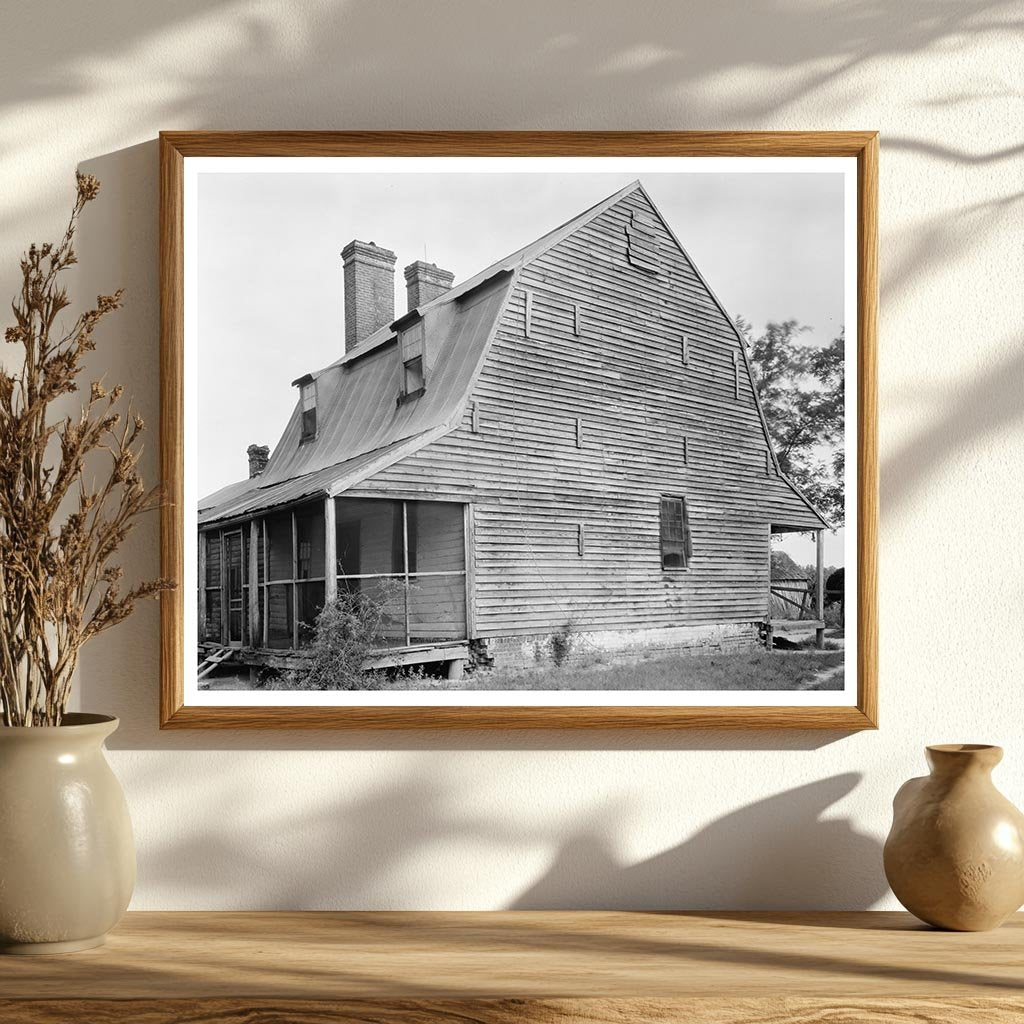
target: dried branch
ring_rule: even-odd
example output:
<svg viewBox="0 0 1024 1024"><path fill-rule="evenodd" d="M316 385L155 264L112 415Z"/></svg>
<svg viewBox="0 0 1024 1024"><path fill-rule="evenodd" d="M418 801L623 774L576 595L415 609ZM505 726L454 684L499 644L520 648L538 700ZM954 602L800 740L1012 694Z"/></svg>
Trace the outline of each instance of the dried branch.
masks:
<svg viewBox="0 0 1024 1024"><path fill-rule="evenodd" d="M0 372L0 707L4 725L58 725L67 706L78 653L85 642L131 615L137 602L175 585L164 579L142 582L121 593L122 569L111 562L140 516L160 505L159 489L146 490L137 468L145 423L129 407L123 416L115 409L124 394L120 385L107 390L102 381L92 381L80 414L49 422L51 403L78 392L84 357L95 348L94 334L101 320L122 306L122 291L97 297L95 306L79 315L70 329L62 333L58 320L71 303L58 275L78 261L73 244L81 211L100 191L95 177L78 173L76 202L61 242L31 245L21 260L22 284L11 306L14 322L4 332L5 341L24 349L20 373ZM109 473L101 485L86 486L82 473L87 458L110 456ZM77 485L73 510L62 514ZM47 454L53 441L60 455L55 459Z"/></svg>

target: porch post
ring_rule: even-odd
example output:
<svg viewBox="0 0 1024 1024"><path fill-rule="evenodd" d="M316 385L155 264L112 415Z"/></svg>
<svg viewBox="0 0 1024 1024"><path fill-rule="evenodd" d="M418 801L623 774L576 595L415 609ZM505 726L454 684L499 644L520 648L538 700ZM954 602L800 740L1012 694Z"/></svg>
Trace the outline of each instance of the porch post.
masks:
<svg viewBox="0 0 1024 1024"><path fill-rule="evenodd" d="M337 595L337 577L336 528L336 506L334 496L328 495L325 499L324 513L325 529L325 603L333 601Z"/></svg>
<svg viewBox="0 0 1024 1024"><path fill-rule="evenodd" d="M270 568L266 518L262 517L260 521L263 536L262 549L264 572L263 605L263 638L262 647L269 648L269 590Z"/></svg>
<svg viewBox="0 0 1024 1024"><path fill-rule="evenodd" d="M249 640L252 647L259 647L260 629L259 558L259 540L257 519L252 519L249 524L249 567L248 577L249 599L248 603L249 625Z"/></svg>
<svg viewBox="0 0 1024 1024"><path fill-rule="evenodd" d="M200 531L198 536L198 639L200 643L206 639L207 619L207 584L206 573L207 533Z"/></svg>
<svg viewBox="0 0 1024 1024"><path fill-rule="evenodd" d="M403 528L403 556L405 607L405 643L407 647L411 644L410 631L410 611L409 607L410 597L409 589L410 585L409 566L408 506L408 501L402 500Z"/></svg>
<svg viewBox="0 0 1024 1024"><path fill-rule="evenodd" d="M291 594L292 602L292 650L299 650L299 623L298 619L299 613L298 586L297 578L298 574L297 527L295 512L293 508L290 515L291 527L291 584L292 590Z"/></svg>
<svg viewBox="0 0 1024 1024"><path fill-rule="evenodd" d="M824 622L824 530L820 529L816 531L816 584L815 617L820 622ZM824 626L819 626L816 630L816 647L821 651L824 647Z"/></svg>

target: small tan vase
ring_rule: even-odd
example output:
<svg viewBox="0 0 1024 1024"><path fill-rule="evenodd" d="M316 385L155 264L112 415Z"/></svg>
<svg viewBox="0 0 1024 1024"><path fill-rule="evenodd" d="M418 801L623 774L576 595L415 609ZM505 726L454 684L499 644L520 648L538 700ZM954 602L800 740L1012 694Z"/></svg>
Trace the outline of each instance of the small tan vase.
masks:
<svg viewBox="0 0 1024 1024"><path fill-rule="evenodd" d="M127 908L135 883L135 857L131 825L124 793L103 752L104 739L116 729L119 720L107 716L67 713L60 727L0 727L0 952L25 954L70 952L99 945Z"/></svg>
<svg viewBox="0 0 1024 1024"><path fill-rule="evenodd" d="M907 781L897 793L893 804L893 825L884 848L884 871L895 896L912 914L935 927L963 931L979 931L996 928L1024 904L1024 815L994 787L990 774L1004 754L997 746L949 744L926 747L931 775Z"/></svg>

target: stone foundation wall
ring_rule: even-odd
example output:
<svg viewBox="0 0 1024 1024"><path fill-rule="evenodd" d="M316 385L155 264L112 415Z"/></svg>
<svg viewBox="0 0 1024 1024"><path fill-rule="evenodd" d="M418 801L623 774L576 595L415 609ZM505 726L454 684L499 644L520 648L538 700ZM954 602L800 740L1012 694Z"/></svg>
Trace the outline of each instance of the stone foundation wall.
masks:
<svg viewBox="0 0 1024 1024"><path fill-rule="evenodd" d="M658 628L643 630L559 632L518 636L480 638L470 643L470 667L518 668L537 665L582 663L595 656L632 657L675 653L698 656L761 650L758 622Z"/></svg>

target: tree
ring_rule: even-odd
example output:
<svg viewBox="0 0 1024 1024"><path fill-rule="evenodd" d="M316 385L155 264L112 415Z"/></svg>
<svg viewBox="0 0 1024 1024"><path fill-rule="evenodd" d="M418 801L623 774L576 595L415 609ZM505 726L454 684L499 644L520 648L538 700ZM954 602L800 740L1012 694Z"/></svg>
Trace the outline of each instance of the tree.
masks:
<svg viewBox="0 0 1024 1024"><path fill-rule="evenodd" d="M755 339L750 324L737 317L737 324L747 343L758 393L782 472L798 486L812 504L836 527L844 523L844 400L845 384L844 331L825 346L802 343L800 337L807 329L794 320L768 324L763 334Z"/></svg>

